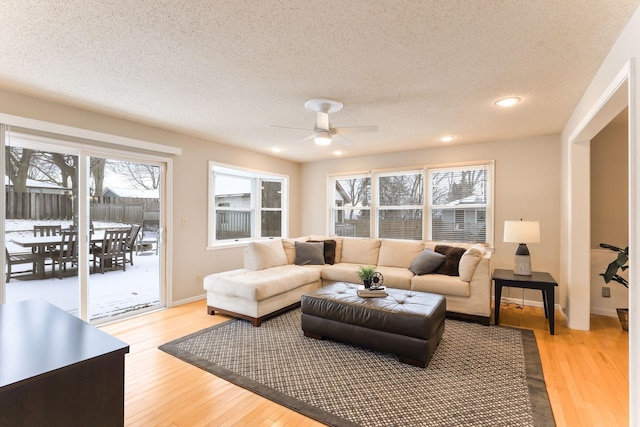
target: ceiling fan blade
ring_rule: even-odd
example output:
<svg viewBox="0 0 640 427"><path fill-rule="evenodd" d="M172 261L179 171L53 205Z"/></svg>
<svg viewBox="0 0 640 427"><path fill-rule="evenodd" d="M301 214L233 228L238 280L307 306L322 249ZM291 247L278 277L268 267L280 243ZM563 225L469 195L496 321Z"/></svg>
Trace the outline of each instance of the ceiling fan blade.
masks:
<svg viewBox="0 0 640 427"><path fill-rule="evenodd" d="M337 135L335 135L333 139L341 144L345 146L349 146L353 144L351 140L348 139L343 136Z"/></svg>
<svg viewBox="0 0 640 427"><path fill-rule="evenodd" d="M271 125L269 126L275 128L280 128L292 130L298 130L302 131L313 132L314 130L315 129L305 128L300 128L287 126Z"/></svg>
<svg viewBox="0 0 640 427"><path fill-rule="evenodd" d="M373 126L358 126L340 127L332 129L334 130L336 134L342 134L360 132L377 132L379 128L375 125L371 125Z"/></svg>

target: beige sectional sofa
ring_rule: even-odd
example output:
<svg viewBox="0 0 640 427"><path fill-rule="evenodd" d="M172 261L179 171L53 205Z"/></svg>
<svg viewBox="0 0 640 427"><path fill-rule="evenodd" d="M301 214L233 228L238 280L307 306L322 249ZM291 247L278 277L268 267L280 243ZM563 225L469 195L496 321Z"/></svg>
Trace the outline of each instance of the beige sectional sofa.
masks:
<svg viewBox="0 0 640 427"><path fill-rule="evenodd" d="M478 321L488 326L491 310L491 284L490 267L491 253L480 245L381 239L367 239L340 237L308 236L303 238L261 241L250 243L245 251L244 268L205 276L204 288L207 292L208 314L218 312L250 320L254 326L260 326L262 320L299 305L302 295L320 287L335 282L360 282L357 272L360 265L373 265L384 277L384 285L388 287L441 294L446 298L447 314ZM425 259L429 262L442 257L445 253L443 264L432 273L420 274ZM323 250L323 256L318 260L318 250Z"/></svg>

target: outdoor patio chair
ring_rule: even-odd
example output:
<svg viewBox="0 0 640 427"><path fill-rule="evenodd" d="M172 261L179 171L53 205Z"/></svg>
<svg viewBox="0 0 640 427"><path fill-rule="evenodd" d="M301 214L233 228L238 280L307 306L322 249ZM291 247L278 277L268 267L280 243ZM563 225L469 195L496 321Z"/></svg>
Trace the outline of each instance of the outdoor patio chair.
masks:
<svg viewBox="0 0 640 427"><path fill-rule="evenodd" d="M104 274L105 266L111 268L116 268L121 264L123 271L126 271L126 245L128 230L116 229L106 229L102 242L91 249L91 254L93 257L93 271L96 272L99 264L100 272Z"/></svg>
<svg viewBox="0 0 640 427"><path fill-rule="evenodd" d="M61 235L61 242L59 247L51 252L50 254L52 261L52 273L55 277L56 263L59 264L58 278L63 279L63 271L66 272L67 267L67 263L71 263L72 265L77 264L78 251L77 238L77 233L73 231L63 231Z"/></svg>
<svg viewBox="0 0 640 427"><path fill-rule="evenodd" d="M33 233L34 237L49 236L56 236L61 235L62 231L62 225L33 225ZM42 255L45 260L51 257L51 252L57 248L54 246L49 246L51 247L42 248L40 255ZM34 254L36 250L34 247Z"/></svg>
<svg viewBox="0 0 640 427"><path fill-rule="evenodd" d="M154 250L156 255L158 254L159 221L160 220L143 220L142 227L140 233L140 238L138 242L137 247L136 254L139 254L141 252L149 250Z"/></svg>
<svg viewBox="0 0 640 427"><path fill-rule="evenodd" d="M5 245L6 262L7 266L6 279L6 283L10 282L11 277L15 277L17 274L34 273L44 268L43 261L44 261L43 257L36 253L18 253L10 254ZM22 264L32 264L32 270L24 270L16 272L11 271L14 265L19 265Z"/></svg>
<svg viewBox="0 0 640 427"><path fill-rule="evenodd" d="M129 254L129 259L124 261L133 265L133 252L136 246L136 243L140 229L140 225L133 224L130 229L127 237L126 244L126 250Z"/></svg>
<svg viewBox="0 0 640 427"><path fill-rule="evenodd" d="M62 231L62 225L34 225L33 227L34 237L45 236L54 236L61 235Z"/></svg>

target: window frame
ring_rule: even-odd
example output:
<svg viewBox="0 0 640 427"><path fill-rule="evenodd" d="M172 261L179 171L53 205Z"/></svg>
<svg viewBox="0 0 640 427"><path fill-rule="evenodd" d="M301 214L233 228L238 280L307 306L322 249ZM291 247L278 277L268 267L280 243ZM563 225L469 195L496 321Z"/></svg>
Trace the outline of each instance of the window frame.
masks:
<svg viewBox="0 0 640 427"><path fill-rule="evenodd" d="M207 249L218 249L245 245L252 241L286 238L288 231L288 200L289 176L270 172L256 170L215 162L209 160L208 171L208 182L209 186L208 193L209 205L208 220L208 242ZM217 209L216 200L216 176L224 176L241 178L250 180L250 206L246 208ZM235 211L250 211L250 237L216 239L217 229L217 215L222 209L226 212ZM281 186L281 197L280 208L266 208L262 206L262 182L279 182ZM281 221L280 225L281 231L280 236L261 237L262 233L262 212L273 212L279 210Z"/></svg>
<svg viewBox="0 0 640 427"><path fill-rule="evenodd" d="M336 232L336 222L333 216L338 217L341 211L343 222L347 217L347 212L354 210L363 211L367 211L369 218L369 236L371 236L371 229L373 221L371 208L373 204L373 180L369 171L361 171L347 174L341 174L329 175L328 184L329 191L327 191L328 203L328 216L327 220L329 235L336 235L347 236L350 234L340 234ZM339 206L336 203L337 201L335 197L336 189L336 182L342 178L351 179L369 179L369 205L355 206L347 206L343 205Z"/></svg>
<svg viewBox="0 0 640 427"><path fill-rule="evenodd" d="M485 182L485 203L475 203L458 207L450 207L455 219L455 227L459 227L457 219L459 215L458 211L462 212L464 222L465 209L470 209L485 208L485 242L477 242L493 248L494 242L494 194L495 172L495 160L482 161L428 166L425 170L425 182L426 186L425 201L425 211L424 218L425 222L423 232L426 232L426 240L433 240L432 213L434 209L443 209L447 205L433 204L433 193L432 178L434 173L439 172L452 172L464 170L486 170L488 175ZM475 211L475 218L477 219L479 211ZM449 241L458 241L456 240L446 240Z"/></svg>
<svg viewBox="0 0 640 427"><path fill-rule="evenodd" d="M431 218L432 210L438 206L432 206L431 171L464 170L468 168L475 169L485 168L488 174L485 186L486 203L481 206L485 208L485 242L478 242L490 247L494 245L494 200L495 160L484 160L480 161L393 169L375 170L364 172L352 172L328 174L328 208L327 229L329 235L337 236L335 220L337 212L346 212L354 207L336 206L335 194L337 181L367 177L370 178L371 204L361 209L368 209L370 218L369 231L369 238L380 238L379 221L379 213L384 210L404 209L422 209L422 241L431 241L433 235ZM421 173L423 186L422 205L414 205L384 206L380 205L379 184L380 178L397 175L411 175L417 172ZM477 203L468 207L478 207ZM393 238L402 240L402 238Z"/></svg>
<svg viewBox="0 0 640 427"><path fill-rule="evenodd" d="M374 226L375 228L374 235L379 237L382 233L380 221L381 212L416 210L422 210L421 227L421 237L418 239L405 239L408 240L423 240L424 234L425 190L425 178L424 169L407 169L379 172L375 174L375 192L373 195L375 207L375 213ZM382 204L380 191L382 187L380 181L384 178L399 176L412 176L419 175L422 177L422 192L421 196L422 202L421 204L392 205ZM404 240L402 237L388 237L392 239L399 239Z"/></svg>

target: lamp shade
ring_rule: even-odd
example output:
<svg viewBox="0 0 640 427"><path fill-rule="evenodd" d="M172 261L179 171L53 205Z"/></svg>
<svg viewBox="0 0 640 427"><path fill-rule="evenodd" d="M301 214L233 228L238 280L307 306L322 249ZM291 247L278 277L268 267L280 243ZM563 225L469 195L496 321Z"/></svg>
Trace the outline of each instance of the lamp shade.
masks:
<svg viewBox="0 0 640 427"><path fill-rule="evenodd" d="M505 221L504 232L504 242L521 243L536 243L540 242L540 229L538 221Z"/></svg>

